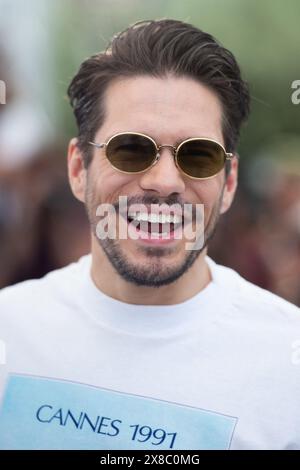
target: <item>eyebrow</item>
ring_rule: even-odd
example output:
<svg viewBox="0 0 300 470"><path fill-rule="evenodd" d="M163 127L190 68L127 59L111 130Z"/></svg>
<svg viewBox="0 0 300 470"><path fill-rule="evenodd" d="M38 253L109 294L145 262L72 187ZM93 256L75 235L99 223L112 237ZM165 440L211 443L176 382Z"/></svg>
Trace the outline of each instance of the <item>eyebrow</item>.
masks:
<svg viewBox="0 0 300 470"><path fill-rule="evenodd" d="M175 144L170 144L166 142L160 142L150 133L135 130L131 130L129 131L121 131L112 133L106 140L107 141L112 137L120 132L126 132L130 133L131 132L135 132L140 133L152 138L158 145L166 144L173 145L176 147L181 143L186 140L190 139L191 138L200 137L202 136L191 135L185 136L181 135L174 143Z"/></svg>
<svg viewBox="0 0 300 470"><path fill-rule="evenodd" d="M152 139L155 140L156 144L160 144L164 142L159 142L159 139L156 139L151 133L139 131L132 130L130 131L125 131L123 132L128 132L130 135L130 132L137 132L137 133L146 135ZM174 143L175 147L185 140L190 139L196 136L185 136L180 135L180 136ZM117 132L116 132L110 135L109 139L115 135L119 133ZM197 136L198 137L200 137L201 136Z"/></svg>

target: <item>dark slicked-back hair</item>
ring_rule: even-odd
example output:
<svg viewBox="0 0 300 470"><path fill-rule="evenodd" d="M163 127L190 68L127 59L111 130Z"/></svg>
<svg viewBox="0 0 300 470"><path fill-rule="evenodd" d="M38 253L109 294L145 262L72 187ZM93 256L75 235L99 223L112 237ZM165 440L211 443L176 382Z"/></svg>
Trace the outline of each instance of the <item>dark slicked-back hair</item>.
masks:
<svg viewBox="0 0 300 470"><path fill-rule="evenodd" d="M89 165L92 153L88 142L93 140L96 133L103 123L105 118L105 108L104 99L107 88L114 79L142 76L161 78L171 75L177 77L188 77L209 87L218 97L222 106L223 115L222 128L225 145L227 152L234 152L237 146L241 125L248 118L250 97L247 84L241 77L240 68L231 52L219 44L213 36L191 25L178 20L166 19L137 22L123 31L114 36L105 51L96 54L85 60L69 85L68 94L76 119L78 127L78 144L85 157L85 167Z"/></svg>

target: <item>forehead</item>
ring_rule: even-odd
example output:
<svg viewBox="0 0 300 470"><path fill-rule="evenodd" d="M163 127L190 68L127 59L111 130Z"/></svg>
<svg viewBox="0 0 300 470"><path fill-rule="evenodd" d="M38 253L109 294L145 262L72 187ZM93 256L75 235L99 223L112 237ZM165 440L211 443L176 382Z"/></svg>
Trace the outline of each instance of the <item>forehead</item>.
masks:
<svg viewBox="0 0 300 470"><path fill-rule="evenodd" d="M177 140L196 136L213 138L223 142L222 129L222 108L219 99L215 93L206 86L190 78L169 76L165 78L155 78L147 76L134 77L116 80L110 84L106 92L104 101L106 116L103 125L99 131L105 139L117 132L134 131L148 134L159 140L163 139L169 142L171 138Z"/></svg>

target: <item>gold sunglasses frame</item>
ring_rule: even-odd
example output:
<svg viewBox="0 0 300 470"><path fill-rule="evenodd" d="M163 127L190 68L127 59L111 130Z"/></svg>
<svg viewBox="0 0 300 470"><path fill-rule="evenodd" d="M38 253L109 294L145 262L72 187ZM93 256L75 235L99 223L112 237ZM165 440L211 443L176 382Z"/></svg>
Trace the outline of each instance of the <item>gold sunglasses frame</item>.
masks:
<svg viewBox="0 0 300 470"><path fill-rule="evenodd" d="M143 173L147 171L151 168L159 161L160 155L160 149L164 147L169 147L173 149L173 154L175 162L176 167L185 175L190 178L198 180L206 180L214 177L220 172L218 172L211 176L202 178L189 175L185 171L181 169L177 159L178 152L182 145L190 141L199 140L203 140L212 142L216 144L223 150L224 156L224 165L220 171L225 167L226 160L232 160L235 154L226 152L226 151L222 144L213 139L202 137L197 137L186 139L176 146L168 144L164 144L158 145L155 140L151 137L143 133L127 131L128 132L123 132L117 133L110 137L106 142L102 143L98 143L90 141L88 143L94 146L99 149L103 148L107 148L112 139L121 135L135 135L144 137L151 141L156 149L156 155L152 163L146 169L134 172L122 170L114 166L106 156L111 166L118 171L127 174L138 174Z"/></svg>

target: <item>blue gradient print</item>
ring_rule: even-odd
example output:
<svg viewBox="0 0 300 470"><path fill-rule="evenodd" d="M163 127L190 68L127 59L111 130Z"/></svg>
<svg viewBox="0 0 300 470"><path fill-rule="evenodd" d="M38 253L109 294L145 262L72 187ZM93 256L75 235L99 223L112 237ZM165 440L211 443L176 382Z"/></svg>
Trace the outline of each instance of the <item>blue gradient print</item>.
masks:
<svg viewBox="0 0 300 470"><path fill-rule="evenodd" d="M0 449L112 449L175 450L229 449L237 418L201 409L150 398L143 397L71 382L38 377L19 375L10 375L0 414Z"/></svg>

